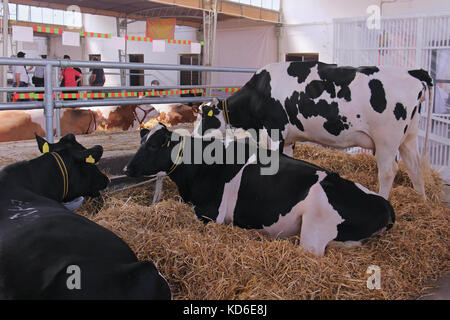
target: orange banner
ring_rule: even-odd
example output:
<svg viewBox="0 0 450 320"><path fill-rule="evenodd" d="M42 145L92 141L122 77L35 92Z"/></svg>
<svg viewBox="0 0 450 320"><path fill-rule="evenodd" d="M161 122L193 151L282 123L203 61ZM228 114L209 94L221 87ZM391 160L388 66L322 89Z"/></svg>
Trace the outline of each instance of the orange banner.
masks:
<svg viewBox="0 0 450 320"><path fill-rule="evenodd" d="M152 19L148 19L146 23L146 37L150 37L154 39L174 39L174 35L176 22L176 18L156 18Z"/></svg>

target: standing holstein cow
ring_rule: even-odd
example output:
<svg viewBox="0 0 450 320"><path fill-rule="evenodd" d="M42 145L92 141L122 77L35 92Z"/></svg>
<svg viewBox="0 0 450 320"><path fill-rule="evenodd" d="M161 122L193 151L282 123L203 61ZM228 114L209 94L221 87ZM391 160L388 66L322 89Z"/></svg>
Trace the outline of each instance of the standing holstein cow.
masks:
<svg viewBox="0 0 450 320"><path fill-rule="evenodd" d="M38 158L9 165L0 172L0 299L168 299L172 296L167 282L158 272L152 262L139 262L136 256L126 243L112 232L81 216L71 212L62 205L62 201L70 201L80 196L98 196L100 191L108 185L108 178L94 165L101 158L103 150L100 145L86 150L71 134L62 138L58 143L52 144L37 135L38 147L44 154Z"/></svg>
<svg viewBox="0 0 450 320"><path fill-rule="evenodd" d="M205 222L213 220L218 223L233 224L246 229L255 229L273 238L283 238L300 234L301 246L314 254L322 256L327 245L333 240L342 242L357 241L379 234L392 227L395 219L394 210L388 201L358 184L341 178L336 174L305 162L288 157L275 151L257 148L257 145L236 141L226 142L220 139L208 141L172 133L163 124L159 124L150 131L146 129L141 130L141 146L124 170L127 175L135 177L167 174L176 184L183 200L194 204L196 216ZM263 175L263 171L270 166L279 169ZM270 157L262 161L265 151ZM202 154L204 162L197 163L199 155L202 161ZM215 161L206 160L209 154Z"/></svg>
<svg viewBox="0 0 450 320"><path fill-rule="evenodd" d="M375 150L378 168L379 194L387 199L398 167L395 158L399 150L415 189L425 196L425 192L417 141L419 115L426 90L432 87L432 80L425 70L411 70L395 67L339 67L335 65L318 62L285 62L271 64L259 70L239 91L223 101L214 101L202 107L202 119L196 124L195 134L204 135L208 129L219 129L224 133L228 124L235 128L267 130L273 149L278 148L281 141L286 154L292 155L292 145L297 141L310 141L337 148L344 148L356 146ZM272 137L271 129L279 130L280 140Z"/></svg>

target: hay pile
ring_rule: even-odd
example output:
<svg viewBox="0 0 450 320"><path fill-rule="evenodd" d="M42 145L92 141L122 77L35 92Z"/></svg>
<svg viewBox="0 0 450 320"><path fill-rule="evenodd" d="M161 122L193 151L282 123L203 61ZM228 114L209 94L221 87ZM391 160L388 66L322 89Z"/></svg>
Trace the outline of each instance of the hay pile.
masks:
<svg viewBox="0 0 450 320"><path fill-rule="evenodd" d="M169 282L175 299L411 299L426 293L425 284L450 271L449 246L450 211L440 202L442 182L434 172L429 172L426 181L428 201L424 201L413 191L404 168L400 165L400 171L395 181L390 200L396 211L397 221L392 230L380 238L367 240L360 248L328 248L323 258L318 258L302 250L299 246L299 237L292 237L287 240L270 240L253 231L211 223L205 226L195 219L192 206L182 203L172 182L165 180L164 201L151 206L152 191L142 187L122 194L104 195L104 202L96 206L89 202L79 211L101 225L113 231L129 243L140 259L153 261ZM309 145L297 145L295 156L339 173L343 177L359 182L372 190L377 190L376 163L371 155L350 155ZM369 290L366 285L367 277L366 270L372 264L381 268L381 290ZM99 210L96 215L91 214Z"/></svg>

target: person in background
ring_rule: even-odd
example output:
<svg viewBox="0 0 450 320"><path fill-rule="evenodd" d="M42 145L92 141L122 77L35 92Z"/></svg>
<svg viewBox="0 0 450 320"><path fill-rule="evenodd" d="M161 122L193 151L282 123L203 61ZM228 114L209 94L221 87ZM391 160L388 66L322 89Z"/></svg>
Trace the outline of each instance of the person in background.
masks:
<svg viewBox="0 0 450 320"><path fill-rule="evenodd" d="M74 68L69 67L65 67L61 72L59 76L59 81L61 81L61 87L74 87L79 86L79 83L81 83L83 79L82 73ZM63 91L63 93L77 93L77 91ZM64 59L70 60L70 56L66 55L65 54ZM64 100L74 100L74 98L68 98Z"/></svg>
<svg viewBox="0 0 450 320"><path fill-rule="evenodd" d="M105 77L104 70L101 68L97 68L99 69L91 69L92 73L89 80L89 84L92 86L103 86L105 82ZM99 61L99 58L93 56L92 61Z"/></svg>
<svg viewBox="0 0 450 320"><path fill-rule="evenodd" d="M45 83L44 79L45 67L46 66L36 66L35 68L34 75L32 78L32 82L35 86L36 87L44 87ZM41 55L42 60L47 58L47 55Z"/></svg>
<svg viewBox="0 0 450 320"><path fill-rule="evenodd" d="M29 85L29 80L28 71L30 71L33 67L26 68L26 66L18 65L12 67L13 79L13 87L28 87ZM17 54L18 59L19 58L23 58L25 57L25 53L21 51Z"/></svg>
<svg viewBox="0 0 450 320"><path fill-rule="evenodd" d="M12 67L13 79L13 87L28 87L29 85L29 80L28 71L30 71L33 67L28 67L28 70L26 66L19 65L17 65ZM21 51L17 53L17 58L23 58L25 57L25 53ZM29 101L29 99L18 99L15 101Z"/></svg>

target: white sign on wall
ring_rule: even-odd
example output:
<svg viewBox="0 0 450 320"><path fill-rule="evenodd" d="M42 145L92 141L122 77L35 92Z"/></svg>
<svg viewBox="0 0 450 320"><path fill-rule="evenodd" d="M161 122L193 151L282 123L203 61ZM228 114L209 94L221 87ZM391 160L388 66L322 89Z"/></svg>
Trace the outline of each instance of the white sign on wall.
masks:
<svg viewBox="0 0 450 320"><path fill-rule="evenodd" d="M12 28L12 40L15 41L33 42L34 41L33 34L33 29L32 27L28 27L13 25Z"/></svg>
<svg viewBox="0 0 450 320"><path fill-rule="evenodd" d="M80 45L80 33L78 32L70 32L64 31L62 34L62 44L66 46L75 46L79 47Z"/></svg>
<svg viewBox="0 0 450 320"><path fill-rule="evenodd" d="M192 42L191 45L191 54L201 54L201 45L200 43L196 43Z"/></svg>
<svg viewBox="0 0 450 320"><path fill-rule="evenodd" d="M165 52L165 40L153 40L152 42L153 52Z"/></svg>

